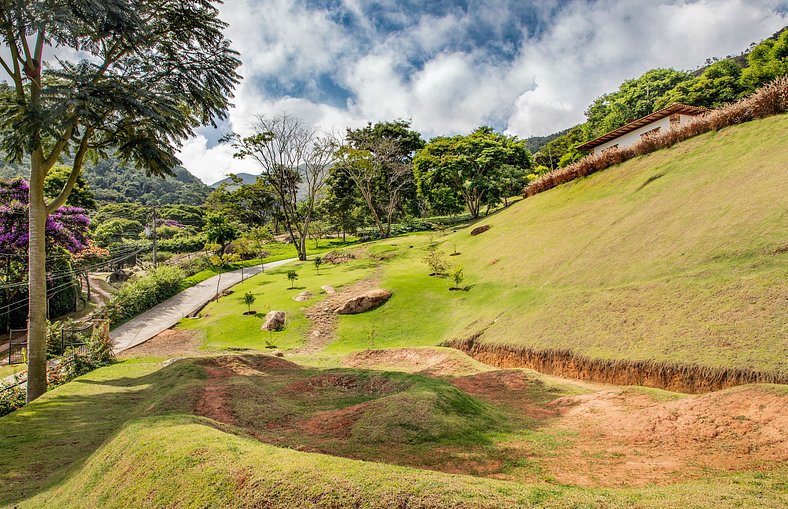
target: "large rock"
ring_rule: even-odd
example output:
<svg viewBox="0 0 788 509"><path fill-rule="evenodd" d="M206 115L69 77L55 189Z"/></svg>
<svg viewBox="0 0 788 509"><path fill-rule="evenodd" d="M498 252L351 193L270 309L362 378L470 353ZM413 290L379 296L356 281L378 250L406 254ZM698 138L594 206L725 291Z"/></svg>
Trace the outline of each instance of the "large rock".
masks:
<svg viewBox="0 0 788 509"><path fill-rule="evenodd" d="M270 311L266 316L265 322L261 328L261 330L270 331L278 331L283 329L285 325L286 317L286 313L283 311Z"/></svg>
<svg viewBox="0 0 788 509"><path fill-rule="evenodd" d="M335 313L340 314L355 314L364 312L377 307L387 301L390 297L391 293L384 289L374 289L351 297L341 306L335 309Z"/></svg>
<svg viewBox="0 0 788 509"><path fill-rule="evenodd" d="M481 226L475 227L470 233L471 236L475 236L483 233L489 230L490 229L490 225L483 225Z"/></svg>
<svg viewBox="0 0 788 509"><path fill-rule="evenodd" d="M321 288L326 294L334 294L337 292L336 291L332 286L328 285L321 286Z"/></svg>
<svg viewBox="0 0 788 509"><path fill-rule="evenodd" d="M313 296L311 292L307 291L304 291L300 293L295 297L294 296L294 300L298 302L303 302L308 300L312 298Z"/></svg>

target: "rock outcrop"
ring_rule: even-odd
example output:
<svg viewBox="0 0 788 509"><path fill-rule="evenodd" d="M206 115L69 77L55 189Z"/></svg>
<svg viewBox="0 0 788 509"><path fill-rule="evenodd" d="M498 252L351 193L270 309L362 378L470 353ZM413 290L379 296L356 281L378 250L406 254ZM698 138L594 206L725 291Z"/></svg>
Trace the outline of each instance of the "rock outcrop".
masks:
<svg viewBox="0 0 788 509"><path fill-rule="evenodd" d="M335 313L340 314L358 314L375 308L386 302L391 297L391 292L378 288L359 294L352 296L340 306L336 308Z"/></svg>
<svg viewBox="0 0 788 509"><path fill-rule="evenodd" d="M298 302L303 302L308 300L312 298L313 296L311 292L307 291L304 291L300 293L295 297L294 296L294 300Z"/></svg>

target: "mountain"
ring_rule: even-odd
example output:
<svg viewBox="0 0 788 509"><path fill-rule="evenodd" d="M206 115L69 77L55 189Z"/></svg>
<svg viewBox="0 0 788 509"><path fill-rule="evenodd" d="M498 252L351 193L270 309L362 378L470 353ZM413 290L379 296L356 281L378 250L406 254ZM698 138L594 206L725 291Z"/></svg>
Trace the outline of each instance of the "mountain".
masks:
<svg viewBox="0 0 788 509"><path fill-rule="evenodd" d="M233 174L240 178L242 181L241 185L246 185L253 184L257 181L258 175L254 175L247 173L237 173ZM233 183L233 179L229 176L210 185L209 187L213 189L217 189L221 184L227 184L228 190L233 190L239 186Z"/></svg>
<svg viewBox="0 0 788 509"><path fill-rule="evenodd" d="M176 167L173 171L174 175L163 178L146 176L144 172L135 168L121 164L117 159L109 157L94 163L85 163L83 174L96 198L100 202L135 202L145 205L160 205L177 204L200 205L212 190L184 168ZM0 178L29 177L28 165L11 163L0 160Z"/></svg>

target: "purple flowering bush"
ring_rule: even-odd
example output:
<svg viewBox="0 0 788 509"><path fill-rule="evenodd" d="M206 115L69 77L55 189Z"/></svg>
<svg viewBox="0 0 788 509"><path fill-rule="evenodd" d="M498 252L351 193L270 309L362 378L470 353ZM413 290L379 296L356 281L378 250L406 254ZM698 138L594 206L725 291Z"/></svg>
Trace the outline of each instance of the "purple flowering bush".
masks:
<svg viewBox="0 0 788 509"><path fill-rule="evenodd" d="M0 180L0 252L6 253L23 252L27 250L29 242L28 213L29 195L29 186L27 181L21 178L17 178L9 180ZM73 254L85 249L88 245L87 231L90 221L84 210L77 207L65 206L59 208L48 216L46 224L46 237L50 245L62 247Z"/></svg>

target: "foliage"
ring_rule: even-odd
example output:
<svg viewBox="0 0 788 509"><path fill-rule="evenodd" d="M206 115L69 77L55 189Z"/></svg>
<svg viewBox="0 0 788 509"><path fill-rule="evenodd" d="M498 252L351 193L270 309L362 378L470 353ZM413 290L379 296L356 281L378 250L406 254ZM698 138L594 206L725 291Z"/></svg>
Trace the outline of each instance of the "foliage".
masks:
<svg viewBox="0 0 788 509"><path fill-rule="evenodd" d="M248 312L251 313L251 307L254 303L256 299L255 295L250 291L249 291L244 294L243 299L244 304L246 304L248 308Z"/></svg>
<svg viewBox="0 0 788 509"><path fill-rule="evenodd" d="M286 273L286 277L290 283L290 289L293 289L295 281L299 278L297 271L293 270L288 270Z"/></svg>
<svg viewBox="0 0 788 509"><path fill-rule="evenodd" d="M261 171L260 183L274 191L278 204L278 213L297 252L300 260L306 260L306 243L317 202L318 194L322 192L328 172L334 158L335 142L331 136L319 133L315 128L298 118L285 114L272 117L258 115L253 125L254 134L246 137L233 133L224 138L232 143L235 158L254 160L259 164Z"/></svg>
<svg viewBox="0 0 788 509"><path fill-rule="evenodd" d="M731 59L716 62L707 67L701 75L690 80L682 82L666 93L654 103L654 109L660 109L676 102L696 106L715 108L737 100L745 89L740 82L742 73L742 69L737 62Z"/></svg>
<svg viewBox="0 0 788 509"><path fill-rule="evenodd" d="M480 127L468 136L439 137L432 140L415 155L413 170L419 195L426 199L438 212L458 212L462 202L474 218L479 217L482 205L496 205L511 189L511 179L520 179L531 164L530 156L525 148L525 143L515 138L495 133L488 127Z"/></svg>
<svg viewBox="0 0 788 509"><path fill-rule="evenodd" d="M450 289L459 289L461 284L464 280L464 268L461 264L456 266L452 267L448 274L450 278L453 283L453 287Z"/></svg>
<svg viewBox="0 0 788 509"><path fill-rule="evenodd" d="M431 246L426 255L424 261L430 269L430 276L442 275L445 274L449 266L444 253L434 246Z"/></svg>
<svg viewBox="0 0 788 509"><path fill-rule="evenodd" d="M97 226L93 232L93 237L100 246L105 247L128 240L137 239L144 230L143 224L135 220L116 217L103 222Z"/></svg>
<svg viewBox="0 0 788 509"><path fill-rule="evenodd" d="M206 222L203 231L208 242L218 245L217 253L220 255L224 254L230 242L238 238L240 232L238 227L232 222L227 219L223 214L215 213L210 213L205 216Z"/></svg>
<svg viewBox="0 0 788 509"><path fill-rule="evenodd" d="M205 235L201 233L197 234L191 234L187 232L176 233L172 238L158 241L158 250L174 253L189 253L201 250L207 242L207 239Z"/></svg>
<svg viewBox="0 0 788 509"><path fill-rule="evenodd" d="M148 273L134 278L125 283L115 295L105 305L102 312L111 322L113 327L149 309L179 292L181 288L180 284L184 276L183 272L178 268L170 266L161 265Z"/></svg>
<svg viewBox="0 0 788 509"><path fill-rule="evenodd" d="M386 238L391 235L391 225L404 213L407 202L415 200L415 188L413 180L413 155L425 145L420 134L410 128L410 121L398 120L397 121L370 123L366 127L347 131L344 145L337 150L335 167L337 172L344 172L343 176L337 177L341 183L348 179L354 183L381 237Z"/></svg>
<svg viewBox="0 0 788 509"><path fill-rule="evenodd" d="M617 91L603 95L595 100L586 111L586 115L590 130L588 134L592 137L597 137L625 124L629 121L646 115L654 111L656 101L679 84L693 79L689 73L670 69L651 69L638 78L624 81Z"/></svg>
<svg viewBox="0 0 788 509"><path fill-rule="evenodd" d="M366 206L354 182L347 172L336 166L332 167L326 180L326 190L323 200L319 203L318 214L333 228L337 231L341 231L344 242L347 233L354 233L363 222Z"/></svg>
<svg viewBox="0 0 788 509"><path fill-rule="evenodd" d="M776 39L766 39L751 50L747 57L748 66L742 71L741 78L742 87L748 91L753 91L766 83L783 76L788 75L788 30L784 30Z"/></svg>
<svg viewBox="0 0 788 509"><path fill-rule="evenodd" d="M83 175L79 175L73 188L66 201L66 205L81 208L87 210L95 210L97 206L96 200ZM50 199L54 199L65 186L72 169L64 165L55 165L50 171L44 181L44 191L46 196Z"/></svg>
<svg viewBox="0 0 788 509"><path fill-rule="evenodd" d="M29 238L28 211L29 191L28 181L19 178L8 180L0 180L0 250L4 253L24 253L28 250ZM66 206L57 209L47 217L45 228L47 243L50 249L54 246L60 246L72 253L76 253L85 248L88 242L87 231L90 221L81 208Z"/></svg>
<svg viewBox="0 0 788 509"><path fill-rule="evenodd" d="M204 208L210 213L218 213L231 217L244 224L252 227L265 226L272 218L279 206L274 188L259 177L254 184L243 184L243 180L235 174L229 174L229 182L224 182L207 197Z"/></svg>
<svg viewBox="0 0 788 509"><path fill-rule="evenodd" d="M21 384L14 386L19 381L15 379L13 382L8 383L4 382L0 382L0 417L10 413L24 406L26 401L26 393L24 384Z"/></svg>
<svg viewBox="0 0 788 509"><path fill-rule="evenodd" d="M314 264L317 274L319 274L320 268L320 267L322 264L322 259L320 256L316 256L314 259Z"/></svg>

